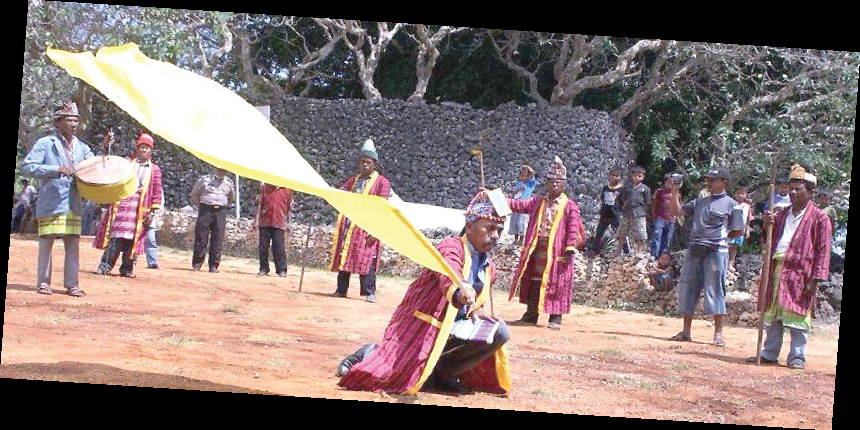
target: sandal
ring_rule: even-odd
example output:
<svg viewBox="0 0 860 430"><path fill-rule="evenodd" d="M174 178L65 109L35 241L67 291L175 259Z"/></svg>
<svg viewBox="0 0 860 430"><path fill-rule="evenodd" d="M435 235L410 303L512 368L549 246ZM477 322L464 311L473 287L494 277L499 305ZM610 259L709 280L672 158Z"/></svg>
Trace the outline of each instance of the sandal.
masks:
<svg viewBox="0 0 860 430"><path fill-rule="evenodd" d="M36 291L37 293L42 294L48 295L53 294L52 290L49 286L45 284L40 284L42 285L37 286Z"/></svg>
<svg viewBox="0 0 860 430"><path fill-rule="evenodd" d="M68 293L70 296L77 297L82 297L86 295L84 291L76 287L75 287L68 289Z"/></svg>
<svg viewBox="0 0 860 430"><path fill-rule="evenodd" d="M682 341L687 342L692 340L689 334L687 334L682 331L670 338L668 339L671 341Z"/></svg>

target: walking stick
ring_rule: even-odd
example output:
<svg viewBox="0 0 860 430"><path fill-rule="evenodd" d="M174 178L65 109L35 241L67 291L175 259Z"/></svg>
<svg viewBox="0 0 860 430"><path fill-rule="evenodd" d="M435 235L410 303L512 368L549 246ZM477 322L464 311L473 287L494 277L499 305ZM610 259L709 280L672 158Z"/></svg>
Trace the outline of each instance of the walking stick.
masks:
<svg viewBox="0 0 860 430"><path fill-rule="evenodd" d="M302 292L303 278L306 264L307 260L307 250L309 243L309 239L311 234L312 226L309 221L307 228L307 232L306 239L302 253L302 263L301 267L300 280L298 288L298 292ZM319 163L316 169L318 174L320 171L320 166Z"/></svg>
<svg viewBox="0 0 860 430"><path fill-rule="evenodd" d="M756 365L761 365L761 355L763 339L765 306L764 304L767 287L769 280L771 253L772 245L773 225L771 222L766 229L766 234L765 247L763 257L762 271L760 277L759 288L757 302L757 309L759 313L759 318L757 326L758 336L756 354ZM769 193L768 208L768 212L773 210L776 177L776 170L778 162L778 154L772 163L771 170L771 180L768 189Z"/></svg>
<svg viewBox="0 0 860 430"><path fill-rule="evenodd" d="M474 155L478 155L479 160L480 164L481 180L481 188L485 188L484 165L483 158L483 154L481 149L474 149L470 151ZM492 290L492 284L488 288L489 301L490 305L491 317L495 320L494 307L493 297Z"/></svg>

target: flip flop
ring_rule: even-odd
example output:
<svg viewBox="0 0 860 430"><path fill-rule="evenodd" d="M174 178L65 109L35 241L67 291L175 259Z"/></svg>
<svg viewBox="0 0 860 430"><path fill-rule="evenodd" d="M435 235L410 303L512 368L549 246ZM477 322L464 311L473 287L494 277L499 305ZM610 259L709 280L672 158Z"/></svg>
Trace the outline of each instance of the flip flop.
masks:
<svg viewBox="0 0 860 430"><path fill-rule="evenodd" d="M692 341L691 337L689 335L682 332L680 332L668 339L671 341Z"/></svg>

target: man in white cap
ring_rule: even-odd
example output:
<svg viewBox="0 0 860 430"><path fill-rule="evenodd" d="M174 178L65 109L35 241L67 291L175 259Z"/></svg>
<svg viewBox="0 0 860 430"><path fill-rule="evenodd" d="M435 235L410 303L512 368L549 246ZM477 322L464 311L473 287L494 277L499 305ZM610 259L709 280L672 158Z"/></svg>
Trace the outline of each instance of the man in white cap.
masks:
<svg viewBox="0 0 860 430"><path fill-rule="evenodd" d="M365 296L367 301L372 303L376 301L376 286L375 281L381 253L381 243L341 214L338 214L333 238L330 270L338 272L337 289L331 296L338 297L346 297L351 273L358 273L360 277L360 295ZM372 139L367 139L362 146L358 163L358 173L347 180L339 189L360 194L375 195L388 199L391 191L389 181L377 171L379 157Z"/></svg>
<svg viewBox="0 0 860 430"><path fill-rule="evenodd" d="M27 174L43 180L36 206L36 217L38 222L39 250L38 254L36 291L41 294L53 294L50 287L53 243L58 238L63 240L65 252L64 267L64 284L70 296L79 297L86 295L79 287L78 277L79 267L79 243L81 231L81 217L83 206L83 199L79 196L75 187L73 175L77 164L94 155L88 145L76 136L79 124L79 115L77 105L71 101L54 110L55 133L38 139L23 161L23 169ZM106 134L103 142L105 146L113 137L113 132Z"/></svg>

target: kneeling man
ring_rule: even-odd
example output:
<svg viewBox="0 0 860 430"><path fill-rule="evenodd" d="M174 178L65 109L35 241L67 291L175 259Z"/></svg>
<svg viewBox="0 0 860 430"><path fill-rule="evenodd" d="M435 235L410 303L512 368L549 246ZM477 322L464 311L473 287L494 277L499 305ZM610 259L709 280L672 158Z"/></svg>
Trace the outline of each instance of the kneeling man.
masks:
<svg viewBox="0 0 860 430"><path fill-rule="evenodd" d="M476 390L505 395L510 391L510 374L506 350L503 346L510 336L507 326L502 322L484 314L481 308L489 298L491 284L497 273L489 253L495 246L504 227L504 219L491 204L486 191L481 191L467 206L465 232L462 236L446 238L436 247L453 270L462 276L460 285L455 284L445 275L426 269L408 288L403 300L396 310L384 333L381 345L367 344L341 362L337 372L342 378L337 385L352 390L380 390L391 393L415 394L424 387L457 392Z"/></svg>

